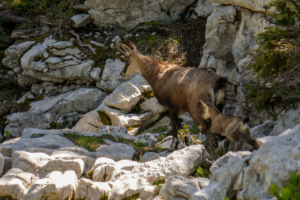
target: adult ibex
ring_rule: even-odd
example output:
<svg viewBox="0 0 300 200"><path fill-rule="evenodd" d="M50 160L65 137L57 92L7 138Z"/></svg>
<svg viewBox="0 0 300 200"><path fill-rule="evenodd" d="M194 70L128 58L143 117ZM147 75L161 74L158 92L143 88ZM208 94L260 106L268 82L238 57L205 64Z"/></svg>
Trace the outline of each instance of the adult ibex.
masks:
<svg viewBox="0 0 300 200"><path fill-rule="evenodd" d="M240 117L234 117L227 114L221 113L218 110L214 105L210 102L205 103L202 99L199 99L200 103L204 106L203 118L206 119L210 118L212 122L212 126L211 131L214 133L216 133L226 137L225 143L224 145L225 153L228 152L228 149L231 141L235 143L235 150L233 151L237 151L242 150L243 145L243 141L251 145L254 149L258 149L259 147L258 143L252 138L250 133L250 129L248 125L249 120L249 116L243 119Z"/></svg>
<svg viewBox="0 0 300 200"><path fill-rule="evenodd" d="M227 79L219 76L213 72L208 70L196 68L184 67L174 64L166 63L140 54L132 42L128 42L128 46L121 44L114 43L115 49L121 53L124 54L127 62L122 72L122 76L128 77L136 71L140 74L148 81L152 88L155 96L160 104L168 108L170 115L173 136L173 140L171 145L171 149L178 149L179 139L177 130L182 129L178 115L184 112L189 112L196 123L202 126L203 132L206 134L210 124L210 120L204 120L202 116L202 105L199 101L200 98L209 101L208 94L213 97L212 101L218 108L221 112L223 109L226 93L226 87Z"/></svg>

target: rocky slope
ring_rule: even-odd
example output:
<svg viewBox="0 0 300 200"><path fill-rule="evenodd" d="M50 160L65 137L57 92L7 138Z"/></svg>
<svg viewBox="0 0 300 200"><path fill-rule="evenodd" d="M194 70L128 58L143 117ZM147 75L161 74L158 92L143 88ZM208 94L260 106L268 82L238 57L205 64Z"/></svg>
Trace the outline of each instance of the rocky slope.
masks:
<svg viewBox="0 0 300 200"><path fill-rule="evenodd" d="M86 0L84 4L74 7L84 13L72 17L73 28L68 37L53 35L27 40L18 41L6 49L2 62L0 77L4 80L14 80L23 91L17 102L21 112L11 112L4 117L0 115L0 132L5 141L0 146L0 198L25 199L141 199L163 199L218 200L227 196L231 199L273 199L268 190L273 183L280 187L285 187L291 173L299 170L299 139L300 125L299 110L290 110L275 122L265 113L257 113L245 99L245 86L257 80L249 67L254 59L254 52L257 47L255 34L263 31L269 24L264 19L262 6L270 1L230 0L213 0L183 1L179 0L163 1L92 1ZM261 148L255 152L248 145L244 145L244 151L222 154L222 141L216 151L221 157L210 156L203 145L184 146L180 144L180 150L172 152L168 151L172 137L166 137L170 128L170 120L167 115L167 110L158 103L149 84L140 74L134 74L126 80L120 74L126 62L113 48L112 43L116 41L123 42L127 39L134 40L138 46L152 53L158 49L152 46L160 36L171 30L165 25L180 19L199 19L207 16L203 53L199 68L213 68L217 74L228 77L229 83L225 113L241 116L250 116L252 137L256 139ZM181 40L174 38L168 38L167 51L175 57L178 50L176 44ZM198 168L209 169L209 178L194 177ZM196 125L187 113L180 116L183 124L188 124L191 128ZM0 105L5 107L8 100L3 100ZM184 61L182 52L180 58L170 58ZM98 27L91 29L91 22ZM2 133L1 123L6 126ZM202 137L197 139L206 140Z"/></svg>

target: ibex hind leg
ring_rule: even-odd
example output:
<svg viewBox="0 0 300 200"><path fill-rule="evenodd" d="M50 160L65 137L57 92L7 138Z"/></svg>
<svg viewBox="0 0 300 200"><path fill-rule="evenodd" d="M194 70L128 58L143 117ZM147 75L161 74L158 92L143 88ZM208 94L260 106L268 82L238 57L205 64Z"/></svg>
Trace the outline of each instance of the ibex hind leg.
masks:
<svg viewBox="0 0 300 200"><path fill-rule="evenodd" d="M174 109L169 109L170 111L170 115L172 130L173 139L172 143L170 147L171 150L177 150L178 148L178 146L180 142L178 136L177 125L177 121L179 121L177 114L178 113L173 110Z"/></svg>

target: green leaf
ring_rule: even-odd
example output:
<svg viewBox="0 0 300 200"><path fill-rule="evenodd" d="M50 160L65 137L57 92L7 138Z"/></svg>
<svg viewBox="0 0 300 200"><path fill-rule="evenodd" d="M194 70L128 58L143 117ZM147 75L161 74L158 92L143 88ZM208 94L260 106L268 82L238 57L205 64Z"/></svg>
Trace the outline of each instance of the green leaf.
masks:
<svg viewBox="0 0 300 200"><path fill-rule="evenodd" d="M291 175L290 179L290 183L294 186L297 186L297 182L298 182L297 178L298 178L296 173L294 171Z"/></svg>
<svg viewBox="0 0 300 200"><path fill-rule="evenodd" d="M274 196L278 197L279 195L279 193L276 185L271 185L270 189L270 193Z"/></svg>
<svg viewBox="0 0 300 200"><path fill-rule="evenodd" d="M281 190L281 194L284 199L289 200L291 196L291 193L290 188L282 188Z"/></svg>

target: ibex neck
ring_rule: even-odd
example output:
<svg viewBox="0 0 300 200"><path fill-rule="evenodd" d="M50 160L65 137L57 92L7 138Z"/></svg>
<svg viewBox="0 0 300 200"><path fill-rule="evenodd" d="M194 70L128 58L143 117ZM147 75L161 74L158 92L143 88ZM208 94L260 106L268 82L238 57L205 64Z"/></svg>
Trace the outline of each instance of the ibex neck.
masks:
<svg viewBox="0 0 300 200"><path fill-rule="evenodd" d="M167 64L164 63L158 60L156 60L152 58L146 56L145 55L141 61L142 63L142 75L150 84L151 86L151 80L158 74L162 72L166 69L167 69Z"/></svg>
<svg viewBox="0 0 300 200"><path fill-rule="evenodd" d="M213 119L214 121L214 118L218 115L222 113L214 107L213 107L209 109L209 113L212 121Z"/></svg>

